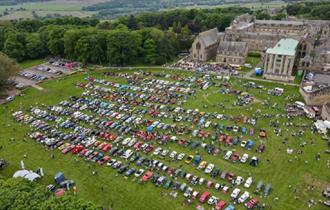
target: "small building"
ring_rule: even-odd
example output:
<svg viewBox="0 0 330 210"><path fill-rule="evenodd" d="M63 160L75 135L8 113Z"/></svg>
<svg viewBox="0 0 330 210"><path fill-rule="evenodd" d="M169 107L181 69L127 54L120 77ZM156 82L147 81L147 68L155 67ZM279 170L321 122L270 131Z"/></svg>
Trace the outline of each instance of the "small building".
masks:
<svg viewBox="0 0 330 210"><path fill-rule="evenodd" d="M219 33L218 28L214 28L207 31L205 31L199 34L195 39L190 50L190 55L192 60L197 61L202 61L204 62L216 56L218 44L219 44L219 41L223 35L223 33Z"/></svg>
<svg viewBox="0 0 330 210"><path fill-rule="evenodd" d="M294 80L294 76L292 76L293 67L294 65L297 52L297 49L299 41L289 38L283 38L277 43L275 47L267 49L265 59L264 68L264 72L263 77L267 79L284 81L288 82Z"/></svg>
<svg viewBox="0 0 330 210"><path fill-rule="evenodd" d="M245 62L246 57L248 53L248 45L246 42L226 41L220 41L220 43L217 51L216 62L222 64L232 64L243 65Z"/></svg>
<svg viewBox="0 0 330 210"><path fill-rule="evenodd" d="M330 101L329 101L325 103L324 104L322 108L321 116L323 120L327 120L330 121Z"/></svg>

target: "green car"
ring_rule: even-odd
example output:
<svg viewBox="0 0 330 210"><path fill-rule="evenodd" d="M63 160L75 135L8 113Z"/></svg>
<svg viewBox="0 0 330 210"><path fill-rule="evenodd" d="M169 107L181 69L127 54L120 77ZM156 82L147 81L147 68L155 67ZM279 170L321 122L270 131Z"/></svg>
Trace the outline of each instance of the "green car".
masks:
<svg viewBox="0 0 330 210"><path fill-rule="evenodd" d="M164 188L167 189L171 186L172 182L173 181L169 180L165 183Z"/></svg>

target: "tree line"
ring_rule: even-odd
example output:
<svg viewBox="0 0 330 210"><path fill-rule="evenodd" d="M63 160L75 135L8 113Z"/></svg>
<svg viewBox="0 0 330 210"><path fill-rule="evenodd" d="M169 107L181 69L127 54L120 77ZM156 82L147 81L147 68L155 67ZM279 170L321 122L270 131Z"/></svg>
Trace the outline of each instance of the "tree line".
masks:
<svg viewBox="0 0 330 210"><path fill-rule="evenodd" d="M108 21L102 21L92 18L86 18L70 17L40 20L36 19L21 20L14 22L0 22L0 50L4 53L20 62L24 60L42 58L49 56L60 56L86 63L118 65L126 65L135 63L158 64L163 64L169 61L182 52L188 52L194 37L198 33L205 30L216 27L221 31L230 25L235 16L242 13L249 12L249 9L239 8L229 8L223 9L219 8L217 9L193 9L189 10L183 9L158 13L148 13L135 16L131 15Z"/></svg>
<svg viewBox="0 0 330 210"><path fill-rule="evenodd" d="M302 16L306 18L313 19L317 19L330 20L330 2L328 1L313 2L311 1L312 2L307 2L291 4L287 6L287 12L289 15L296 16Z"/></svg>
<svg viewBox="0 0 330 210"><path fill-rule="evenodd" d="M7 180L3 179L0 179L0 210L20 210L24 209L47 210L73 209L90 210L102 209L92 203L78 198L71 193L67 191L63 196L56 198L53 193L46 189L46 187L38 183L34 183L20 178L12 178Z"/></svg>

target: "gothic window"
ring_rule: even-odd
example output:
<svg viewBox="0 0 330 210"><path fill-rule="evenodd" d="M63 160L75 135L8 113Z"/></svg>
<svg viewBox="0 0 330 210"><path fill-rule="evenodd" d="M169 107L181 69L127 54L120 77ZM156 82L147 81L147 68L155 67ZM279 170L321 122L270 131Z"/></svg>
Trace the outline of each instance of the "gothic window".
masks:
<svg viewBox="0 0 330 210"><path fill-rule="evenodd" d="M200 42L197 42L196 45L196 49L199 50L201 49L201 45Z"/></svg>

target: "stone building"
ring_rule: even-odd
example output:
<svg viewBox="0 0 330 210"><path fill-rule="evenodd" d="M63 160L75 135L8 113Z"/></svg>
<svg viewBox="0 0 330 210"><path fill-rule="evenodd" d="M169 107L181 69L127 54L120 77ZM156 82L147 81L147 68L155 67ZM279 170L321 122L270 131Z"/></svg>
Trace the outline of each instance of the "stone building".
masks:
<svg viewBox="0 0 330 210"><path fill-rule="evenodd" d="M216 27L207 31L205 31L199 34L195 39L190 50L190 55L192 60L198 61L202 61L204 62L216 56L216 54L219 43L220 40L223 35L223 33L219 33Z"/></svg>
<svg viewBox="0 0 330 210"><path fill-rule="evenodd" d="M203 32L198 35L193 43L191 50L191 59L198 61L205 61L213 57L219 57L218 61L230 60L232 55L236 53L218 51L223 54L216 56L219 45L221 41L234 42L245 42L249 51L260 51L262 54L266 52L268 48L273 48L281 39L290 38L299 41L299 44L296 50L297 52L295 69L302 70L323 71L330 70L330 21L320 20L259 20L254 16L248 14L244 14L235 18L232 22L230 26L226 28L224 33L219 33L216 28Z"/></svg>
<svg viewBox="0 0 330 210"><path fill-rule="evenodd" d="M300 86L299 91L300 93L303 97L307 105L314 105L321 106L325 103L329 101L330 101L330 73L328 72L306 72L304 76L304 78Z"/></svg>
<svg viewBox="0 0 330 210"><path fill-rule="evenodd" d="M223 41L221 41L218 48L216 58L216 62L222 64L235 64L242 65L245 63L245 59L247 55L248 51L248 46L246 42Z"/></svg>
<svg viewBox="0 0 330 210"><path fill-rule="evenodd" d="M295 61L297 51L298 43L299 43L297 40L288 38L289 39L282 39L277 43L275 47L267 49L265 57L264 70L264 72L263 77L267 79L286 81L293 81L295 77L292 77L292 72Z"/></svg>
<svg viewBox="0 0 330 210"><path fill-rule="evenodd" d="M322 109L321 116L323 120L327 120L330 121L330 101L327 101L322 107Z"/></svg>

